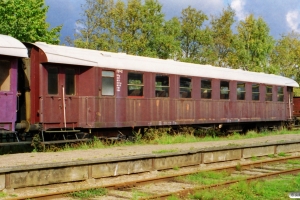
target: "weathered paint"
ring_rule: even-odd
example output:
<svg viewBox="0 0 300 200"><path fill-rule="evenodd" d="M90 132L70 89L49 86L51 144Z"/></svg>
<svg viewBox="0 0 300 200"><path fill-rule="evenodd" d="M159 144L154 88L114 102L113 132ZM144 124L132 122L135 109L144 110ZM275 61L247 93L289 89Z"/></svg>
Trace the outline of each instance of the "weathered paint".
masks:
<svg viewBox="0 0 300 200"><path fill-rule="evenodd" d="M252 101L252 92L251 83L245 82L246 96L246 100L237 100L237 81L229 80L230 84L230 99L220 99L220 79L212 79L212 99L201 99L201 77L188 77L192 79L192 98L179 98L179 75L169 75L169 97L159 98L155 97L155 79L156 73L147 72L143 72L144 88L144 95L140 97L127 97L127 79L129 70L121 69L109 69L115 71L115 95L111 96L101 96L101 72L106 69L99 66L95 67L72 65L52 64L48 63L44 53L39 49L35 47L32 52L34 76L39 79L32 87L33 99L33 118L35 123L39 122L43 124L44 129L53 128L61 128L65 125L63 117L64 113L63 105L65 104L66 108L66 126L74 128L99 128L153 126L179 125L196 124L215 124L253 122L266 121L285 121L289 115L287 88L284 86L284 102L277 102L277 86L273 86L273 101L267 102L265 100L266 91L263 84L260 84L260 101ZM76 94L63 98L61 87L64 84L65 78L62 70L67 67L76 69ZM60 68L59 83L59 95L47 95L47 66L57 66Z"/></svg>
<svg viewBox="0 0 300 200"><path fill-rule="evenodd" d="M10 91L0 91L0 130L3 129L7 131L14 131L15 129L14 125L16 121L17 101L17 68L18 62L17 58L10 57L0 56L0 60L5 60L10 62ZM1 67L0 70L1 72Z"/></svg>

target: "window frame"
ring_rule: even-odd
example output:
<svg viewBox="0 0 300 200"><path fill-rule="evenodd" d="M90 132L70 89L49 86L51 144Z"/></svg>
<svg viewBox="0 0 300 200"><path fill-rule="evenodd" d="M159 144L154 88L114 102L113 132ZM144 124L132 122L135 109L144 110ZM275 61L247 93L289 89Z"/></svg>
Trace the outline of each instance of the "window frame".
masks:
<svg viewBox="0 0 300 200"><path fill-rule="evenodd" d="M273 101L273 86L271 85L266 85L265 88L266 93L265 96L265 101ZM271 88L271 93L270 91Z"/></svg>
<svg viewBox="0 0 300 200"><path fill-rule="evenodd" d="M47 69L47 94L52 96L55 95L59 95L59 67L55 66L48 66ZM55 72L57 72L56 74L52 73L49 72L50 69L54 69L58 70ZM55 93L50 92L50 88L55 88L53 87L57 88L55 89ZM54 77L50 78L50 74L55 75L57 76L53 79L53 78ZM56 81L53 80L56 79ZM49 87L50 86L52 87Z"/></svg>
<svg viewBox="0 0 300 200"><path fill-rule="evenodd" d="M1 83L0 84L0 92L10 92L12 88L11 87L11 80L12 82L11 73L11 62L8 60L0 60L0 63L6 63L5 65L1 65L0 68L1 66L1 72L2 76L0 76L1 77L2 77L0 81L4 81ZM5 68L7 73L5 77L3 76L4 74L4 68Z"/></svg>
<svg viewBox="0 0 300 200"><path fill-rule="evenodd" d="M246 100L246 83L244 82L237 82L237 100L241 100L242 101ZM239 91L239 88L243 88L243 90ZM243 87L239 87L239 85L243 85Z"/></svg>
<svg viewBox="0 0 300 200"><path fill-rule="evenodd" d="M70 96L75 96L76 94L76 69L67 67L65 68L64 69L64 74L65 84L64 82L65 90L65 95ZM72 85L70 85L70 80L74 81L73 82ZM68 73L68 71L72 71L72 73ZM73 77L70 77L71 76Z"/></svg>
<svg viewBox="0 0 300 200"><path fill-rule="evenodd" d="M182 98L192 98L192 78L190 77L180 76L179 79L179 97ZM188 87L184 86L183 85L184 82L187 82L183 80L185 79L187 80L191 80L189 81L189 85ZM183 93L187 95L185 96L183 96ZM186 90L188 91L185 91Z"/></svg>
<svg viewBox="0 0 300 200"><path fill-rule="evenodd" d="M225 100L231 99L230 98L230 81L225 80L221 80L220 83L220 88L219 86L220 92L220 99ZM225 84L223 83L228 83L228 89L226 90L222 90L222 83ZM222 94L222 92L227 92L224 94Z"/></svg>
<svg viewBox="0 0 300 200"><path fill-rule="evenodd" d="M259 101L260 99L260 84L258 83L252 83L251 87L252 89L252 101ZM257 92L255 89L256 87L258 90ZM253 98L255 97L259 97L257 99Z"/></svg>
<svg viewBox="0 0 300 200"><path fill-rule="evenodd" d="M170 76L168 75L160 74L156 74L155 77L155 97L158 98L169 98L170 94L169 96L170 90ZM167 78L167 84L163 85L163 82L162 85L157 85L157 83L160 83L157 78L159 77L163 79L166 78ZM160 88L162 89L157 89Z"/></svg>
<svg viewBox="0 0 300 200"><path fill-rule="evenodd" d="M284 87L282 86L278 86L277 89L277 101L280 102L284 102Z"/></svg>
<svg viewBox="0 0 300 200"><path fill-rule="evenodd" d="M201 79L200 83L201 95L201 99L212 99L212 79ZM203 82L209 82L210 87L205 87L206 84ZM204 92L205 91L207 92Z"/></svg>
<svg viewBox="0 0 300 200"><path fill-rule="evenodd" d="M127 84L127 96L130 97L143 97L144 95L144 73L140 72L128 72L127 79L128 77ZM141 77L141 82L140 84L134 83L129 83L130 80L134 80L135 81L140 79L130 79L130 77L128 76L135 74L135 76L136 76L140 75ZM139 89L135 89L129 90L130 87L138 87L136 88L140 87ZM136 93L139 91L137 90L140 90L140 92L137 96Z"/></svg>
<svg viewBox="0 0 300 200"><path fill-rule="evenodd" d="M115 96L115 71L109 70L102 70L101 75L101 95L104 96ZM110 86L106 88L109 90L110 89L112 89L112 94L110 93L105 93L104 95L103 91L107 91L105 88L104 90L104 85L107 86L104 82L105 79L111 81L108 83L112 83L112 85L108 85ZM109 74L105 74L102 72L111 72L113 73L111 77ZM112 78L112 82L111 80Z"/></svg>

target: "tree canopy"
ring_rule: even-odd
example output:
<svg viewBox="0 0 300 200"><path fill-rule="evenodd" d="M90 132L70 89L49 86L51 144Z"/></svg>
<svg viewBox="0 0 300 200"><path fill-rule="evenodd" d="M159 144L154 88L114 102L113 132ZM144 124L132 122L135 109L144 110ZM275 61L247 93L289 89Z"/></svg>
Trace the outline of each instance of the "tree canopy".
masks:
<svg viewBox="0 0 300 200"><path fill-rule="evenodd" d="M86 4L83 7L82 19L78 21L78 27L82 28L76 33L73 41L69 40L72 45L79 47L110 51L119 52L123 52L128 54L178 60L180 61L214 65L214 66L231 68L284 75L300 81L298 69L299 63L300 42L299 37L294 34L289 34L276 41L270 34L270 29L268 25L261 16L257 18L252 14L248 15L244 20L236 21L235 11L229 6L218 15L208 17L205 13L190 6L182 10L181 16L166 20L162 9L162 5L156 0L130 0L126 1L118 0L86 0Z"/></svg>
<svg viewBox="0 0 300 200"><path fill-rule="evenodd" d="M58 44L59 42L60 31L62 26L54 27L56 28L49 29L50 25L46 21L46 14L48 10L48 6L45 6L44 0L0 0L0 33L12 36L24 42L33 42L40 41L49 43Z"/></svg>

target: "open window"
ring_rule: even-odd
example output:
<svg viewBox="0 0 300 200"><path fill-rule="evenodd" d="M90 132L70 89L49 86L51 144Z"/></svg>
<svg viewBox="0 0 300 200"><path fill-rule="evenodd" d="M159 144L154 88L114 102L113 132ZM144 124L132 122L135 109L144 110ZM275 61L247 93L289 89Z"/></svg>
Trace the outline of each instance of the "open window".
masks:
<svg viewBox="0 0 300 200"><path fill-rule="evenodd" d="M252 84L252 100L255 101L259 101L260 92L259 89L259 84Z"/></svg>
<svg viewBox="0 0 300 200"><path fill-rule="evenodd" d="M75 95L75 69L70 68L66 68L65 71L65 94L68 95Z"/></svg>
<svg viewBox="0 0 300 200"><path fill-rule="evenodd" d="M245 100L245 96L246 92L245 87L245 83L238 82L237 85L237 100Z"/></svg>
<svg viewBox="0 0 300 200"><path fill-rule="evenodd" d="M157 74L156 76L155 83L155 97L169 97L169 76L161 75Z"/></svg>
<svg viewBox="0 0 300 200"><path fill-rule="evenodd" d="M266 88L266 96L265 101L272 101L272 86L267 85Z"/></svg>
<svg viewBox="0 0 300 200"><path fill-rule="evenodd" d="M56 67L49 67L48 69L47 67L48 75L48 94L50 94L54 95L58 94L58 68Z"/></svg>
<svg viewBox="0 0 300 200"><path fill-rule="evenodd" d="M201 98L206 99L211 99L212 90L211 81L212 80L207 79L203 79L205 80L201 80Z"/></svg>
<svg viewBox="0 0 300 200"><path fill-rule="evenodd" d="M115 75L113 71L102 71L102 95L111 96L115 95L114 94L114 77Z"/></svg>
<svg viewBox="0 0 300 200"><path fill-rule="evenodd" d="M144 88L143 81L143 74L141 73L136 73L130 72L132 73L128 73L128 96L143 96L143 86Z"/></svg>
<svg viewBox="0 0 300 200"><path fill-rule="evenodd" d="M283 87L279 86L277 88L277 101L282 102L284 101L284 94Z"/></svg>
<svg viewBox="0 0 300 200"><path fill-rule="evenodd" d="M191 98L191 89L192 91L191 82L191 78L184 77L180 77L180 98Z"/></svg>
<svg viewBox="0 0 300 200"><path fill-rule="evenodd" d="M0 60L0 72L1 70L0 77L0 91L10 91L10 82L11 78L10 71L10 62L5 60Z"/></svg>
<svg viewBox="0 0 300 200"><path fill-rule="evenodd" d="M221 81L220 84L220 99L229 99L230 88L229 87L229 81Z"/></svg>

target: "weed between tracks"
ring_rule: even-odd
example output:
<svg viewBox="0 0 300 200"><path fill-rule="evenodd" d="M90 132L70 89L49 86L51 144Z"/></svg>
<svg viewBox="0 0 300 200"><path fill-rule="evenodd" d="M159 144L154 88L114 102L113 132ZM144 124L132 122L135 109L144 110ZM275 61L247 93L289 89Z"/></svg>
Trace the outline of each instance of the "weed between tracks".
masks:
<svg viewBox="0 0 300 200"><path fill-rule="evenodd" d="M66 196L74 197L75 198L84 199L91 198L99 196L103 196L107 194L107 190L103 188L94 188L96 189L91 189L87 190L79 191L74 192Z"/></svg>
<svg viewBox="0 0 300 200"><path fill-rule="evenodd" d="M230 200L235 199L246 200L258 200L262 199L266 200L281 199L289 199L289 192L295 192L299 191L300 181L300 176L299 174L296 176L289 175L287 176L282 176L276 179L255 181L248 183L243 181L232 185L226 188L219 190L204 190L197 192L189 197L191 199L204 199L202 200L217 199Z"/></svg>
<svg viewBox="0 0 300 200"><path fill-rule="evenodd" d="M241 180L246 177L244 176L237 176L233 177L229 172L223 171L218 172L212 171L205 171L190 175L183 177L179 177L176 179L182 182L191 183L202 185L211 185L232 180Z"/></svg>

